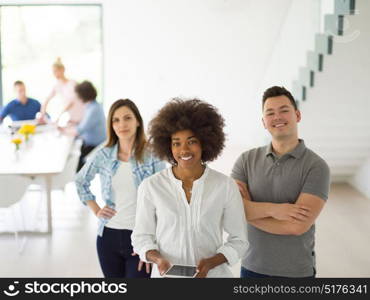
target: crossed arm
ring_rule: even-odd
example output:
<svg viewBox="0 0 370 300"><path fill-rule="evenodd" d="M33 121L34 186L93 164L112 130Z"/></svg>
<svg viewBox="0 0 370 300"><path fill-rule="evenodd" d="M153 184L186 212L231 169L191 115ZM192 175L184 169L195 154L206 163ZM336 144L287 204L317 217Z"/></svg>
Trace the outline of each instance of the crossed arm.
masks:
<svg viewBox="0 0 370 300"><path fill-rule="evenodd" d="M269 233L281 235L301 235L308 231L319 215L325 203L323 199L314 195L306 193L301 193L298 198L295 204L283 203L281 204L265 202L255 202L251 200L246 183L235 179L240 191L243 199L245 213L248 223L261 230Z"/></svg>

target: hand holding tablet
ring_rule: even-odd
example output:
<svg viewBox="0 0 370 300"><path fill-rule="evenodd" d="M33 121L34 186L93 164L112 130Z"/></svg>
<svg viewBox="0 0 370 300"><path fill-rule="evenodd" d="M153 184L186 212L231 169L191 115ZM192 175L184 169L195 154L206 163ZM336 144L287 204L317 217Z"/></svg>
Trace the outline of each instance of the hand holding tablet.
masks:
<svg viewBox="0 0 370 300"><path fill-rule="evenodd" d="M159 272L162 277L171 267L171 263L167 260L161 257L156 262L158 269Z"/></svg>

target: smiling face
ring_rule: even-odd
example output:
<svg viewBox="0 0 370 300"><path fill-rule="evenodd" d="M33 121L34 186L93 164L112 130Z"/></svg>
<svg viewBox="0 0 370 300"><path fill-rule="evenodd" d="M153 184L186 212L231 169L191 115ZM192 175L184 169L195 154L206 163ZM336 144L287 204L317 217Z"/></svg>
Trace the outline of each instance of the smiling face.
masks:
<svg viewBox="0 0 370 300"><path fill-rule="evenodd" d="M186 169L194 169L201 165L202 149L200 142L195 136L191 130L183 130L172 134L171 139L171 148L172 154L174 158L177 163L178 167Z"/></svg>
<svg viewBox="0 0 370 300"><path fill-rule="evenodd" d="M114 111L112 119L112 125L113 129L119 140L130 139L135 138L137 129L140 125L135 116L133 112L126 106L121 106Z"/></svg>
<svg viewBox="0 0 370 300"><path fill-rule="evenodd" d="M263 119L262 119L264 127L268 130L274 139L278 140L282 140L292 138L297 138L297 124L301 119L301 115L299 110L295 110L288 97L284 96L282 96L267 98L264 104L263 111Z"/></svg>

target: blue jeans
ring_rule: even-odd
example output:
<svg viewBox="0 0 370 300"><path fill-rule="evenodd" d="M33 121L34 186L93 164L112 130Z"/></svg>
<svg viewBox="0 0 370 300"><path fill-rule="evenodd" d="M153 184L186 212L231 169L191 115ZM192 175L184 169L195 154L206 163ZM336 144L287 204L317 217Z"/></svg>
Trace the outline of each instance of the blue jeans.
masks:
<svg viewBox="0 0 370 300"><path fill-rule="evenodd" d="M289 277L277 276L272 276L259 273L254 272L247 269L243 267L241 267L240 277L243 278L287 278ZM303 277L304 278L315 278L316 276L316 271L314 267L314 272L313 276Z"/></svg>
<svg viewBox="0 0 370 300"><path fill-rule="evenodd" d="M141 271L137 271L139 260L139 255L132 256L133 250L131 243L131 237L132 231L130 230L113 229L105 227L104 226L103 237L97 236L97 249L100 265L104 275L107 278L146 278L150 277L150 273L146 273L144 265Z"/></svg>

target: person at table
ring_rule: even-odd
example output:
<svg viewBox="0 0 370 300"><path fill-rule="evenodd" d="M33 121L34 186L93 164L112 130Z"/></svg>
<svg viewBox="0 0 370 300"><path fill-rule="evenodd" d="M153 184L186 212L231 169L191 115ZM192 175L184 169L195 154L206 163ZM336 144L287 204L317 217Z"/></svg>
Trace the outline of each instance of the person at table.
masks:
<svg viewBox="0 0 370 300"><path fill-rule="evenodd" d="M16 98L8 103L1 111L0 116L0 122L2 122L4 118L8 116L14 121L28 120L32 120L36 118L36 115L40 110L41 107L40 102L32 98L27 97L25 84L21 81L16 81L14 84L14 90Z"/></svg>
<svg viewBox="0 0 370 300"><path fill-rule="evenodd" d="M105 117L103 109L100 104L96 101L97 93L95 88L90 81L84 81L76 86L75 91L79 100L86 105L86 108L81 122L77 125L69 123L69 125L65 127L59 127L59 129L62 133L80 138L83 142L81 149L81 153L77 169L77 173L81 169L85 162L85 157L96 147L106 140L106 134Z"/></svg>
<svg viewBox="0 0 370 300"><path fill-rule="evenodd" d="M56 108L57 113L56 122L58 122L59 118L64 112L68 112L69 116L69 122L72 124L77 125L82 119L84 115L84 104L78 100L74 91L77 84L76 81L69 79L65 76L65 67L61 60L61 58L57 58L52 67L53 73L56 79L56 82L50 93L43 104L41 109L42 114L41 118L43 118L46 114L47 109L51 100L57 96L61 97L62 103L58 104L62 107Z"/></svg>
<svg viewBox="0 0 370 300"><path fill-rule="evenodd" d="M76 176L77 191L82 202L87 205L100 220L97 241L97 248L100 264L105 277L148 277L150 273L150 265L146 264L143 269L143 263L139 261L139 257L133 253L131 242L131 235L135 221L137 194L137 188L143 179L165 168L165 164L153 156L147 145L142 117L136 105L129 99L121 99L113 103L108 114L108 140L105 146L96 152L94 156L90 159ZM100 175L102 186L102 197L106 205L102 208L96 203L95 198L90 189L90 184L96 174Z"/></svg>
<svg viewBox="0 0 370 300"><path fill-rule="evenodd" d="M236 183L229 177L208 167L206 163L216 159L224 148L225 136L223 131L224 121L222 117L212 105L196 99L188 100L175 99L164 106L150 123L149 133L154 153L160 158L168 160L172 166L144 180L139 188L136 221L132 239L135 252L139 254L142 261L154 263L151 277L161 277L173 264L197 266L197 277L233 277L229 267L238 262L246 250L247 246L244 215L242 199ZM227 242L223 242L223 230L228 234Z"/></svg>

